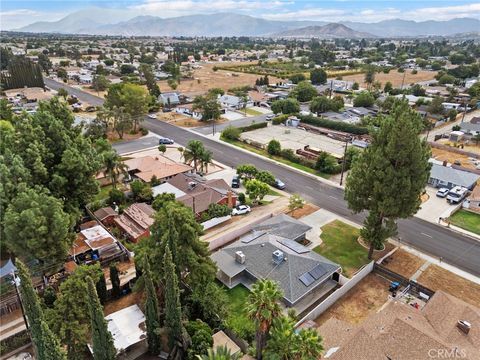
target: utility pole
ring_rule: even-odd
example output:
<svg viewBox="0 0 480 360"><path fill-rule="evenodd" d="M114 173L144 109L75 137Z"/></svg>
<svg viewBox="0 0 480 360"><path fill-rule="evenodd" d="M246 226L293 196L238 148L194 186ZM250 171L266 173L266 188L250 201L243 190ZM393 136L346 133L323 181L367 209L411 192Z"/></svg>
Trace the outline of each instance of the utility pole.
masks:
<svg viewBox="0 0 480 360"><path fill-rule="evenodd" d="M347 138L346 142L345 140L344 154L342 162L342 166L340 182L340 187L343 183L343 179L345 168L346 160L346 156L348 144L349 139Z"/></svg>
<svg viewBox="0 0 480 360"><path fill-rule="evenodd" d="M22 301L18 288L19 279L17 277L15 273L15 271L12 272L17 298L20 305L20 307L25 324L27 331L29 328L29 324L26 317Z"/></svg>
<svg viewBox="0 0 480 360"><path fill-rule="evenodd" d="M333 94L333 80L331 80L330 83L330 99L332 98Z"/></svg>
<svg viewBox="0 0 480 360"><path fill-rule="evenodd" d="M404 87L404 83L406 74L406 70L404 70L402 81L401 89L403 92Z"/></svg>
<svg viewBox="0 0 480 360"><path fill-rule="evenodd" d="M467 105L466 101L464 101L464 109L462 118L461 123L465 122L464 121L465 115L466 115Z"/></svg>

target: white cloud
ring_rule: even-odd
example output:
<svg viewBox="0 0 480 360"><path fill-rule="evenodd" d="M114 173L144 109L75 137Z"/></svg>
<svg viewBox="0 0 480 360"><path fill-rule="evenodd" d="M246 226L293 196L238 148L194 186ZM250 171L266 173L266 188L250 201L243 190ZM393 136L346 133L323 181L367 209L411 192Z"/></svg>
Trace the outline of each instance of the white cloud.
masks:
<svg viewBox="0 0 480 360"><path fill-rule="evenodd" d="M346 14L345 10L337 9L311 8L295 11L269 14L265 14L263 17L267 19L274 20L321 20L328 21L328 17L340 17Z"/></svg>

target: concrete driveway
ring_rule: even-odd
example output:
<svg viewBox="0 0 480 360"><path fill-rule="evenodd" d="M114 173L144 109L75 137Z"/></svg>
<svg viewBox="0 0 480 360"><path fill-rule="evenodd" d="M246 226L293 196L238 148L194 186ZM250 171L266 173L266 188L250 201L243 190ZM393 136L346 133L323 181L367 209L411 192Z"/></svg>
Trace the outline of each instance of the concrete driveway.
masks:
<svg viewBox="0 0 480 360"><path fill-rule="evenodd" d="M447 202L445 198L440 198L435 195L438 189L431 187L427 186L426 190L428 195L429 195L429 199L421 205L421 209L417 213L415 216L427 221L438 223L439 217L445 218L450 216L450 215L457 206L458 205L451 205Z"/></svg>
<svg viewBox="0 0 480 360"><path fill-rule="evenodd" d="M241 119L245 117L245 115L238 112L230 111L226 111L226 113L222 115L222 117L230 121L235 120Z"/></svg>

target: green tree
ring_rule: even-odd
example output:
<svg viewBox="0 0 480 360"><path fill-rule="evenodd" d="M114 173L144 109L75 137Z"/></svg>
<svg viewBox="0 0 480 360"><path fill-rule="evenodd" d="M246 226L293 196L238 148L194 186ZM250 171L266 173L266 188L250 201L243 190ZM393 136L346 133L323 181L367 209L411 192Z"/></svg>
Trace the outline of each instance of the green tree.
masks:
<svg viewBox="0 0 480 360"><path fill-rule="evenodd" d="M425 140L420 140L419 135L423 127L421 117L404 102L400 101L394 107L391 114L383 117L378 130L372 133L372 143L355 161L350 172L347 177L345 196L350 209L357 213L367 209L368 214L360 235L370 244L369 257L370 259L375 248L380 248L385 240L396 232L396 226L395 221L399 218L406 218L413 215L418 209L420 205L420 196L423 192L429 176L430 168L428 161L430 154L429 147Z"/></svg>
<svg viewBox="0 0 480 360"><path fill-rule="evenodd" d="M158 147L158 151L162 153L163 155L166 152L167 148L165 144L160 144Z"/></svg>
<svg viewBox="0 0 480 360"><path fill-rule="evenodd" d="M199 96L195 97L193 104L193 110L198 111L202 114L201 121L215 121L219 119L221 114L221 108L215 93L211 92L205 96Z"/></svg>
<svg viewBox="0 0 480 360"><path fill-rule="evenodd" d="M44 316L38 296L34 290L28 269L20 260L17 260L16 265L18 271L18 275L20 279L20 292L24 309L30 328L30 333L39 359L56 360L64 360L65 356L60 347L58 341L45 322Z"/></svg>
<svg viewBox="0 0 480 360"><path fill-rule="evenodd" d="M167 244L165 250L164 265L165 269L164 273L165 289L165 325L168 331L169 347L171 349L173 348L174 344L182 338L182 326L181 309L179 293L179 288L176 268L172 258L172 254Z"/></svg>
<svg viewBox="0 0 480 360"><path fill-rule="evenodd" d="M300 102L305 102L309 101L313 98L318 95L317 89L308 82L307 81L303 81L298 83L296 87L291 91L289 96L295 98Z"/></svg>
<svg viewBox="0 0 480 360"><path fill-rule="evenodd" d="M91 88L98 92L103 91L104 91L107 89L110 83L108 79L103 75L95 75L93 78Z"/></svg>
<svg viewBox="0 0 480 360"><path fill-rule="evenodd" d="M156 82L155 76L153 73L152 68L150 65L146 64L141 64L139 68L139 69L143 76L145 80L147 88L151 96L158 98L158 97L161 93L158 85Z"/></svg>
<svg viewBox="0 0 480 360"><path fill-rule="evenodd" d="M236 170L237 175L243 178L250 179L251 179L255 178L258 172L257 168L254 165L250 164L243 164L237 166L237 172Z"/></svg>
<svg viewBox="0 0 480 360"><path fill-rule="evenodd" d="M267 152L271 155L279 155L281 151L281 145L279 141L274 139L272 139L268 144L267 148Z"/></svg>
<svg viewBox="0 0 480 360"><path fill-rule="evenodd" d="M355 97L353 103L355 107L369 107L373 105L375 101L375 100L372 94L368 91L362 91Z"/></svg>
<svg viewBox="0 0 480 360"><path fill-rule="evenodd" d="M262 182L270 185L274 185L275 181L275 178L271 172L264 170L260 171L259 171L256 176L256 180L258 180Z"/></svg>
<svg viewBox="0 0 480 360"><path fill-rule="evenodd" d="M375 76L376 70L374 66L367 66L365 74L365 78L364 80L367 85L367 88L370 89L372 85L375 81Z"/></svg>
<svg viewBox="0 0 480 360"><path fill-rule="evenodd" d="M208 166L212 164L213 162L213 153L209 150L206 149L201 153L200 158L200 171L204 173L208 173Z"/></svg>
<svg viewBox="0 0 480 360"><path fill-rule="evenodd" d="M352 90L359 90L359 86L358 82L354 82L352 85Z"/></svg>
<svg viewBox="0 0 480 360"><path fill-rule="evenodd" d="M248 180L245 184L246 192L248 195L251 201L255 203L259 203L270 190L269 186L265 183L259 180L253 179L252 180Z"/></svg>
<svg viewBox="0 0 480 360"><path fill-rule="evenodd" d="M116 357L116 350L114 346L112 335L108 329L107 323L104 317L104 313L96 292L94 282L89 276L86 279L89 299L90 298L89 306L91 322L92 343L93 357L96 360L114 360Z"/></svg>
<svg viewBox="0 0 480 360"><path fill-rule="evenodd" d="M68 359L80 359L89 340L90 328L90 316L89 307L90 299L88 293L85 278L90 277L98 285L103 274L98 263L92 266L83 266L77 267L73 273L60 285L58 296L53 308L48 310L46 314L49 326L58 337L62 345L66 347Z"/></svg>
<svg viewBox="0 0 480 360"><path fill-rule="evenodd" d="M59 90L58 88L57 95L61 97L62 97L66 100L68 96L69 95L67 90L64 88L60 88Z"/></svg>
<svg viewBox="0 0 480 360"><path fill-rule="evenodd" d="M277 114L281 113L285 114L289 114L298 113L300 110L300 106L297 100L292 98L286 98L288 99L283 99L274 101L271 106L271 109L273 113Z"/></svg>
<svg viewBox="0 0 480 360"><path fill-rule="evenodd" d="M160 318L157 294L152 278L148 259L146 258L143 263L144 264L143 271L143 275L145 285L146 293L145 313L146 321L147 341L149 353L153 355L159 354L161 350L160 327Z"/></svg>
<svg viewBox="0 0 480 360"><path fill-rule="evenodd" d="M325 84L327 81L327 74L325 70L321 69L315 69L310 72L310 79L312 84L317 85Z"/></svg>
<svg viewBox="0 0 480 360"><path fill-rule="evenodd" d="M393 86L391 82L389 81L388 80L385 84L384 89L384 93L389 93L393 90Z"/></svg>
<svg viewBox="0 0 480 360"><path fill-rule="evenodd" d="M442 103L443 103L443 98L439 96L437 96L433 98L433 99L427 107L427 111L432 114L442 114L445 110Z"/></svg>
<svg viewBox="0 0 480 360"><path fill-rule="evenodd" d="M96 283L96 290L101 304L104 305L106 302L108 298L108 293L107 289L105 276L103 272L104 271L102 271L99 277L99 279Z"/></svg>
<svg viewBox="0 0 480 360"><path fill-rule="evenodd" d="M73 240L73 232L71 218L63 209L62 202L54 197L49 195L44 191L40 191L29 188L21 187L18 194L12 201L8 207L4 215L4 224L5 242L9 249L15 253L18 257L29 259L33 256L44 264L52 264L64 261L67 255L67 251Z"/></svg>
<svg viewBox="0 0 480 360"><path fill-rule="evenodd" d="M253 287L248 299L247 310L249 317L254 320L257 328L255 339L256 339L256 359L262 359L263 353L273 320L281 314L281 308L279 302L282 298L283 294L278 284L272 280L266 279L264 280L260 280L254 283Z"/></svg>
<svg viewBox="0 0 480 360"><path fill-rule="evenodd" d="M339 167L337 160L330 154L322 151L318 156L316 161L315 164L315 169L321 172L329 174L332 174L338 171Z"/></svg>
<svg viewBox="0 0 480 360"><path fill-rule="evenodd" d="M222 132L222 137L231 140L238 140L242 132L241 129L238 128L231 125L228 125Z"/></svg>
<svg viewBox="0 0 480 360"><path fill-rule="evenodd" d="M160 193L162 194L157 195L154 200L152 204L153 209L157 211L158 211L163 207L169 202L174 202L175 200L175 194L171 193Z"/></svg>
<svg viewBox="0 0 480 360"><path fill-rule="evenodd" d="M183 154L185 161L186 164L192 165L192 162L195 171L199 171L199 166L201 163L201 159L206 150L202 142L198 140L190 140L187 144Z"/></svg>
<svg viewBox="0 0 480 360"><path fill-rule="evenodd" d="M208 354L208 350L213 347L213 332L211 328L204 322L198 319L194 321L189 321L186 325L186 329L191 338L192 342L191 348L189 346L187 360L194 360L198 359L196 355L204 355Z"/></svg>
<svg viewBox="0 0 480 360"><path fill-rule="evenodd" d="M288 207L290 211L292 214L298 209L302 209L305 205L305 200L302 198L301 198L299 194L292 194L289 199L289 203Z"/></svg>
<svg viewBox="0 0 480 360"><path fill-rule="evenodd" d="M291 79L292 83L297 84L301 82L306 80L306 78L304 74L302 73L298 73L290 76L290 81Z"/></svg>
<svg viewBox="0 0 480 360"><path fill-rule="evenodd" d="M122 289L121 288L119 274L118 267L117 269L116 263L111 263L109 267L109 271L110 279L112 286L112 297L115 298L119 298L121 294Z"/></svg>

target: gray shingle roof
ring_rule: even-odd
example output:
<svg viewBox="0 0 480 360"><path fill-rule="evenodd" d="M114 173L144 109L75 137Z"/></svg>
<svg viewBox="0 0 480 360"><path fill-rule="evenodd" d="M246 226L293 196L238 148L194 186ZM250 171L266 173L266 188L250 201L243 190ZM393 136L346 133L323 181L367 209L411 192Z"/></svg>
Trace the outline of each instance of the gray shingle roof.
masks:
<svg viewBox="0 0 480 360"><path fill-rule="evenodd" d="M476 182L480 179L480 175L460 170L445 166L438 165L433 163L432 166L430 176L432 178L437 179L457 185L469 188Z"/></svg>
<svg viewBox="0 0 480 360"><path fill-rule="evenodd" d="M300 236L304 234L312 228L308 225L285 214L280 214L265 221L258 225L253 228L254 231L265 231L271 234L294 240Z"/></svg>

